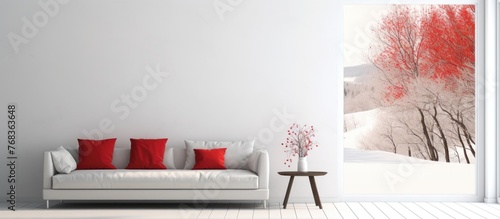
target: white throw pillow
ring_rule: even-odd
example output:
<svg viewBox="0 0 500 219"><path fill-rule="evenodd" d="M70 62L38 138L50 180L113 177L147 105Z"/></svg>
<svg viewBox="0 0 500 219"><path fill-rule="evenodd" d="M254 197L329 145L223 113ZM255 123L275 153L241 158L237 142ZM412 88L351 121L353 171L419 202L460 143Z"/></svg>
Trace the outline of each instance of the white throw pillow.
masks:
<svg viewBox="0 0 500 219"><path fill-rule="evenodd" d="M252 171L256 173L257 173L258 164L259 160L260 152L256 151L254 151L249 157L249 159L247 163L247 168Z"/></svg>
<svg viewBox="0 0 500 219"><path fill-rule="evenodd" d="M67 174L71 172L76 169L77 165L75 160L69 152L62 146L61 146L55 151L51 152L52 158L54 165L55 168L58 173L63 173Z"/></svg>
<svg viewBox="0 0 500 219"><path fill-rule="evenodd" d="M186 148L186 160L185 164L184 169L192 169L195 164L195 158L194 149L205 149L222 148L226 148L225 159L225 167L228 169L247 169L246 163L250 155L252 154L254 145L254 140L225 142L219 141L197 141L185 140Z"/></svg>
<svg viewBox="0 0 500 219"><path fill-rule="evenodd" d="M164 158L164 162L163 162L167 169L178 169L175 166L174 162L173 149L172 147L167 147L166 152L166 157Z"/></svg>

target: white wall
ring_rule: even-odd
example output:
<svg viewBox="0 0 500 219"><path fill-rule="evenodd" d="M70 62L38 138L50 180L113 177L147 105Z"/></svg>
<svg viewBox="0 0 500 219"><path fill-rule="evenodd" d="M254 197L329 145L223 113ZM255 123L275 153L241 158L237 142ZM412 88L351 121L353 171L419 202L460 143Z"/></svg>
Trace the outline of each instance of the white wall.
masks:
<svg viewBox="0 0 500 219"><path fill-rule="evenodd" d="M498 4L496 6L496 13L497 17L496 22L496 27L497 31L496 36L496 49L497 47L496 54L497 62L495 63L500 63L500 21L499 23L500 17L500 0L498 0ZM500 203L500 162L497 160L500 160L500 150L497 149L496 169L497 171L496 175L497 177L496 181L497 187L496 189L497 193L497 202ZM497 74L496 80L496 84L500 84L500 77L497 76L500 75L500 68L499 64L497 64L496 69L496 76ZM496 100L497 105L497 109L500 105L500 100L499 102L500 96L500 91L498 88L496 91L497 102ZM497 124L496 128L500 127L500 119L498 115L497 116ZM497 146L499 142L499 136L497 136ZM498 133L498 129L497 128L497 133Z"/></svg>
<svg viewBox="0 0 500 219"><path fill-rule="evenodd" d="M42 22L44 11L37 0L1 1L0 17L0 137L5 140L7 104L14 101L18 107L18 198L41 199L42 152L56 148L60 145L77 147L76 139L87 137L83 132L98 128L101 121L108 121L114 130L104 133L104 137L118 137L117 147L129 147L129 137L169 137L168 147L183 147L183 139L218 140L237 140L259 135L275 127L269 124L277 120L276 125L281 126L283 120L275 113L284 111L297 116L287 121L311 124L317 126L320 147L313 150L309 158L309 169L329 171L329 175L316 179L323 200L338 196L335 190L337 181L336 172L337 143L342 134L337 119L342 106L340 91L342 72L341 41L342 1L261 0L243 1L233 7L224 0L219 0L233 9L223 13L223 21L214 8L214 0L74 0L60 6L56 13L31 36L24 34L28 43L19 45L17 54L8 37L9 32L23 37L23 17L32 22L34 14ZM271 133L269 144L262 138L258 139L270 152L271 167L270 190L271 199L282 200L288 179L277 175L277 171L290 170L283 165L284 153L279 143L285 138L285 128ZM119 101L121 97L139 91L147 74L146 67L158 65L161 71L170 73L160 82L146 77L147 83L158 83L134 109ZM292 194L292 200L312 200L308 181L304 179L297 179ZM7 166L2 164L0 170L0 190L5 197L7 188ZM6 145L2 142L0 152L2 163L6 163ZM122 109L130 109L130 114L124 115ZM110 108L116 102L120 110Z"/></svg>

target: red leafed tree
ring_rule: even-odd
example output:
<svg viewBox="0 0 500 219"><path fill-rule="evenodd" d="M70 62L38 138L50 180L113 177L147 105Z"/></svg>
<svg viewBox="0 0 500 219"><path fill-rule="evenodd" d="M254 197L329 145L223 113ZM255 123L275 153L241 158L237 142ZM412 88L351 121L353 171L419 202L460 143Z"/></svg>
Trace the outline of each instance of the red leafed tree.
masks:
<svg viewBox="0 0 500 219"><path fill-rule="evenodd" d="M385 101L390 104L405 103L405 108L415 108L421 135L419 138L427 151L428 159L433 160L440 160L435 137L441 140L440 144L443 145L446 161L450 163L450 152L448 148L451 141L458 139L463 142L461 137L465 137L473 154L473 135L465 123L467 117L471 117L471 109L462 107L465 101L474 100L475 26L475 7L471 5L444 5L422 6L394 5L382 19L378 26L373 29L374 33L377 38L373 45L370 58L375 66L380 70L384 82L385 96ZM443 93L447 93L446 98L454 98L454 96L472 95L472 98L466 98L459 101L441 101L444 97ZM453 131L447 130L450 124L456 124L458 136L449 136ZM435 84L443 89L429 89L429 84ZM446 117L450 121L442 121Z"/></svg>
<svg viewBox="0 0 500 219"><path fill-rule="evenodd" d="M473 65L469 65L475 63L475 17L474 19L475 7L472 5L443 5L430 8L426 17L421 24L428 29L422 37L427 39L424 44L424 46L428 52L425 57L427 62L433 63L434 73L433 77L438 78L459 77L463 69L468 69L474 72Z"/></svg>
<svg viewBox="0 0 500 219"><path fill-rule="evenodd" d="M408 91L408 84L418 78L432 78L439 82L447 83L452 87L456 78L462 78L462 74L465 72L474 74L475 52L475 5L469 5L410 6L406 5L396 5L391 8L378 26L373 29L379 41L373 47L371 60L384 74L388 83L387 92L387 100L398 99Z"/></svg>
<svg viewBox="0 0 500 219"><path fill-rule="evenodd" d="M423 44L422 29L420 19L420 11L405 5L398 5L393 7L390 11L382 20L379 26L373 29L379 41L374 47L374 55L371 57L372 61L384 74L386 82L388 82L386 98L389 100L394 99L398 99L408 91L408 85L412 80L423 76L422 73L428 72L428 65L424 64L422 44Z"/></svg>

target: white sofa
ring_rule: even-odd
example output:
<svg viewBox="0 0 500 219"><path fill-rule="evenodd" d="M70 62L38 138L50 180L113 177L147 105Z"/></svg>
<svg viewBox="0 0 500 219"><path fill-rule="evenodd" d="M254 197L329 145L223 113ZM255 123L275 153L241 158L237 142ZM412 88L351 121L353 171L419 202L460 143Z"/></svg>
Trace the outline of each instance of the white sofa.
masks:
<svg viewBox="0 0 500 219"><path fill-rule="evenodd" d="M205 200L256 200L263 201L264 208L269 197L269 161L268 152L263 149L255 149L247 162L247 169L207 170L187 170L183 169L186 157L186 148L169 148L165 150L164 163L167 168L166 170L158 170L144 169L136 170L124 169L129 162L130 148L115 148L112 163L118 168L114 170L76 170L68 174L58 174L54 168L51 151L44 152L43 197L49 209L50 200L168 200L183 201L190 200L194 201ZM70 153L78 163L78 154L77 149L68 149Z"/></svg>

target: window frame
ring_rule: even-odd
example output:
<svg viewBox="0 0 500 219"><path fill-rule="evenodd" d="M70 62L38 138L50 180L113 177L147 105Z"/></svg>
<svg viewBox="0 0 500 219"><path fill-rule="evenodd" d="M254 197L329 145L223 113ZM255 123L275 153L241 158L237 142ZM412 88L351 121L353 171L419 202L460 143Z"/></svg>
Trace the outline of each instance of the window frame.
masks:
<svg viewBox="0 0 500 219"><path fill-rule="evenodd" d="M339 169L337 175L337 182L340 201L462 201L483 202L485 195L485 164L490 168L497 169L495 162L485 163L485 150L495 150L495 144L490 143L488 148L485 148L487 142L491 142L491 139L496 140L496 136L486 135L485 130L493 130L494 135L496 132L496 119L487 124L485 118L486 113L493 111L495 113L497 104L495 88L488 85L486 79L491 78L491 74L487 77L485 73L486 57L491 58L492 54L486 54L485 47L486 40L485 31L485 19L487 19L485 12L485 5L486 1L496 1L494 0L407 0L403 1L385 0L344 0L342 6L348 5L365 4L468 4L472 4L476 5L476 52L475 74L476 76L476 98L475 102L476 106L476 122L475 126L476 130L477 159L476 172L476 194L472 195L372 195L350 195L344 193L344 156L343 137L338 140L338 153L337 160ZM342 109L338 116L340 123L338 130L343 130L344 117ZM338 82L340 87L343 88L343 74L340 74ZM341 28L344 29L344 17L342 14L342 23ZM341 51L342 55L339 57L344 57L343 51ZM342 98L342 106L344 106L343 97ZM495 106L492 110L491 105ZM488 111L485 107L489 107ZM498 123L500 127L500 119ZM500 153L497 157L500 158Z"/></svg>

